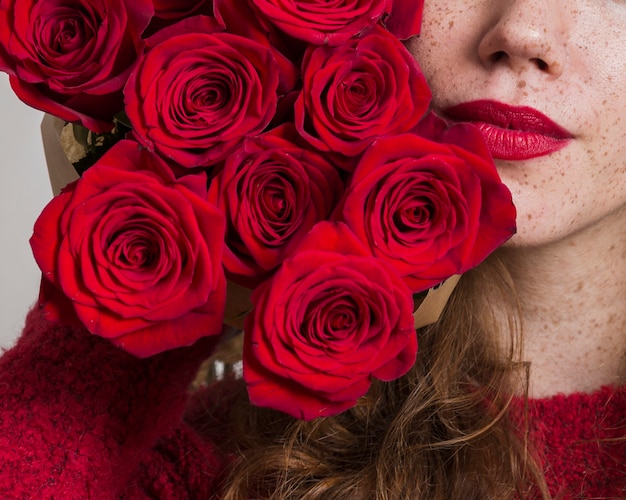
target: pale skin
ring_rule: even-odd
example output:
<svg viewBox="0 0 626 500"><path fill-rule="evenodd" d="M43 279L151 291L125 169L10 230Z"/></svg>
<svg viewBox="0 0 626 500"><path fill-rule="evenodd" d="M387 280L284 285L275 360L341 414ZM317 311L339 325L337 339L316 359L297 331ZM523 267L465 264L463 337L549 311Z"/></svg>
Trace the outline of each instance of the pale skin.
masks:
<svg viewBox="0 0 626 500"><path fill-rule="evenodd" d="M421 38L409 40L409 49L416 55L434 93L433 108L438 111L462 102L489 99L516 106L529 106L539 111L574 135L566 147L556 152L527 160L495 160L499 173L512 192L518 211L518 233L501 252L515 279L520 293L525 338L524 359L530 362L530 397L546 397L559 393L590 392L606 384L625 383L626 373L626 1L620 0L426 0Z"/></svg>

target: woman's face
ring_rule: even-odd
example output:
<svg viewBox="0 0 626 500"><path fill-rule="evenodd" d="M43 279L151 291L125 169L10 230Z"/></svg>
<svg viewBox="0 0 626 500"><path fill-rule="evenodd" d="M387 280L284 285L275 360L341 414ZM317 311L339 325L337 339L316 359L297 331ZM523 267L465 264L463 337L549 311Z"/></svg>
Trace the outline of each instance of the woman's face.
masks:
<svg viewBox="0 0 626 500"><path fill-rule="evenodd" d="M511 190L518 209L518 234L513 241L522 245L534 245L558 241L568 235L602 221L623 222L626 215L626 0L425 0L424 20L421 37L409 40L409 48L418 59L433 91L433 108L454 120L473 121L480 127L495 158L501 177Z"/></svg>

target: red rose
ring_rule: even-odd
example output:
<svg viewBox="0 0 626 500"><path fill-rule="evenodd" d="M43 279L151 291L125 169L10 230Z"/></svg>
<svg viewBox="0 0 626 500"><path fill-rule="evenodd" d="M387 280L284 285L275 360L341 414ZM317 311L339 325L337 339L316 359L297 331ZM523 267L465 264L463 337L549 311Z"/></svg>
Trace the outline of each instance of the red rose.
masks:
<svg viewBox="0 0 626 500"><path fill-rule="evenodd" d="M293 37L317 45L340 45L366 28L375 24L389 8L392 0L342 0L330 2L326 0L291 0L286 2L278 0L251 0L263 17L283 31Z"/></svg>
<svg viewBox="0 0 626 500"><path fill-rule="evenodd" d="M385 262L375 258L358 242L345 225L323 221L313 229L294 255L286 260L274 276L254 291L253 296L254 310L246 320L246 334L244 338L244 376L252 404L275 408L299 418L309 419L336 414L354 405L357 399L366 393L373 377L387 381L400 377L415 363L417 340L413 325L411 293L397 273Z"/></svg>
<svg viewBox="0 0 626 500"><path fill-rule="evenodd" d="M196 15L202 15L213 16L213 0L153 0L155 12L154 16L149 26L144 34L144 38L153 34L157 31L175 23L180 20Z"/></svg>
<svg viewBox="0 0 626 500"><path fill-rule="evenodd" d="M153 0L155 12L155 17L163 19L180 19L191 16L196 13L208 14L212 14L212 2L209 0Z"/></svg>
<svg viewBox="0 0 626 500"><path fill-rule="evenodd" d="M276 111L278 86L280 77L278 66L269 48L241 36L220 32L223 28L212 18L198 15L161 30L147 41L147 52L142 56L125 89L126 110L137 138L143 145L185 167L209 166L225 158L245 136L258 134L269 124Z"/></svg>
<svg viewBox="0 0 626 500"><path fill-rule="evenodd" d="M388 17L384 21L385 27L395 36L401 40L405 40L420 33L422 20L424 0L393 0L392 7Z"/></svg>
<svg viewBox="0 0 626 500"><path fill-rule="evenodd" d="M377 26L362 36L339 47L311 47L305 55L303 63L303 88L295 104L295 122L300 134L315 147L323 151L337 152L352 157L361 154L377 137L404 132L411 130L427 110L431 94L426 82L414 58L398 40L383 28Z"/></svg>
<svg viewBox="0 0 626 500"><path fill-rule="evenodd" d="M282 64L282 59L286 58L289 64L300 65L304 51L308 44L301 40L296 39L288 35L269 22L264 17L254 5L252 1L234 2L230 0L214 0L213 4L215 17L224 26L227 32L237 34L254 40L270 48L278 62Z"/></svg>
<svg viewBox="0 0 626 500"><path fill-rule="evenodd" d="M4 2L0 10L0 69L9 73L13 90L26 104L72 122L79 122L97 133L111 131L113 115L123 109L123 87L143 45L140 37L154 12L151 0L13 0Z"/></svg>
<svg viewBox="0 0 626 500"><path fill-rule="evenodd" d="M365 152L354 172L342 201L334 214L334 218L345 222L362 242L367 245L375 256L388 261L399 271L413 292L424 290L441 282L454 274L460 274L477 265L515 233L515 211L509 190L501 183L494 165L485 149L482 137L475 127L468 125L457 125L440 135L441 144L412 133L379 139Z"/></svg>
<svg viewBox="0 0 626 500"><path fill-rule="evenodd" d="M329 217L341 194L343 185L335 168L319 154L296 145L297 133L289 125L280 127L260 136L248 138L226 161L224 167L212 181L209 191L209 201L216 205L227 217L227 247L223 258L228 277L245 286L254 286L277 267L316 223Z"/></svg>
<svg viewBox="0 0 626 500"><path fill-rule="evenodd" d="M172 348L190 344L201 337L221 333L225 302L226 286L221 263L225 225L223 215L206 200L206 179L204 175L188 176L177 181L160 158L130 141L121 141L110 150L75 183L71 185L47 206L36 223L31 243L35 257L45 277L43 289L44 308L54 317L61 310L67 310L67 299L50 292L59 288L70 301L75 313L91 333L104 337L137 356L144 357Z"/></svg>

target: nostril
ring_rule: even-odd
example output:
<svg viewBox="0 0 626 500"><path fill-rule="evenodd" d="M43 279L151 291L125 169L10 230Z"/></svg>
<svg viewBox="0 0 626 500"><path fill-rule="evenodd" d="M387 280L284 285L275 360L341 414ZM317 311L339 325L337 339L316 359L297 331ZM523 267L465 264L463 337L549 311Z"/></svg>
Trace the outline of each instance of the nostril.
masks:
<svg viewBox="0 0 626 500"><path fill-rule="evenodd" d="M536 65L538 69L542 71L546 71L548 69L548 65L546 62L539 58L534 58L529 60Z"/></svg>
<svg viewBox="0 0 626 500"><path fill-rule="evenodd" d="M490 59L491 63L496 63L502 60L506 59L507 55L505 51L498 51L491 54Z"/></svg>

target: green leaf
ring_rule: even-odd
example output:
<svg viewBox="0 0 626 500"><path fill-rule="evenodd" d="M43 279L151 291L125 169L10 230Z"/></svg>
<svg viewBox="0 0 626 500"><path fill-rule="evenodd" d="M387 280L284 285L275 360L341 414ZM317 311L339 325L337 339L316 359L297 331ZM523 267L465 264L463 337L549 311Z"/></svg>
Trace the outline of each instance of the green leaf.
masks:
<svg viewBox="0 0 626 500"><path fill-rule="evenodd" d="M90 147L90 143L89 139L90 137L91 131L82 125L74 123L72 124L73 134L76 141L87 149L91 148Z"/></svg>

